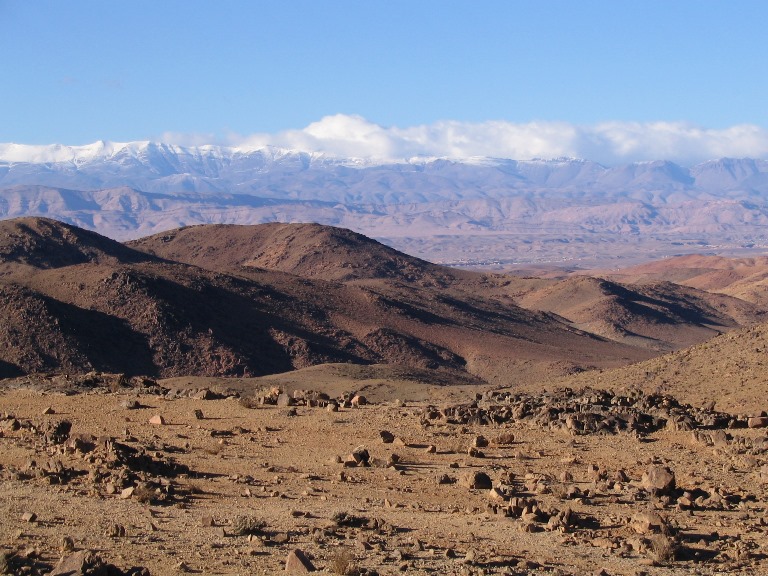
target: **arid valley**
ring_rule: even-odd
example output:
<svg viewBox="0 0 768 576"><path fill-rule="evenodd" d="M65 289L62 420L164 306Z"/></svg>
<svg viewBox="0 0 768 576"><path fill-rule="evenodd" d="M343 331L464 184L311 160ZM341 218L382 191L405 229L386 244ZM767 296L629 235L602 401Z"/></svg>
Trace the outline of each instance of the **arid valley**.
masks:
<svg viewBox="0 0 768 576"><path fill-rule="evenodd" d="M676 575L759 574L768 562L768 419L766 415L767 259L684 256L613 271L550 272L540 277L449 269L411 257L348 230L316 225L192 226L125 243L49 219L23 218L0 222L0 485L2 568L8 574L263 574L316 571L332 574Z"/></svg>

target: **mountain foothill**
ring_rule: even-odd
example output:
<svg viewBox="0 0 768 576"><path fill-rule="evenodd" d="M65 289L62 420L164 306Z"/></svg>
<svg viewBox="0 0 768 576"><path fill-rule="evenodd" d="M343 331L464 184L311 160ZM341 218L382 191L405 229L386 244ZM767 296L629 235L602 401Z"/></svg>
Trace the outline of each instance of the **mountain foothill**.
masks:
<svg viewBox="0 0 768 576"><path fill-rule="evenodd" d="M183 227L125 243L62 222L36 217L0 221L0 343L0 375L7 378L34 373L98 371L157 377L194 376L263 376L324 364L389 365L431 371L463 381L499 385L523 385L595 369L608 370L652 359L765 321L765 260L731 261L720 258L698 258L628 269L611 277L571 274L542 278L475 272L444 267L407 255L350 230L314 224L206 225Z"/></svg>

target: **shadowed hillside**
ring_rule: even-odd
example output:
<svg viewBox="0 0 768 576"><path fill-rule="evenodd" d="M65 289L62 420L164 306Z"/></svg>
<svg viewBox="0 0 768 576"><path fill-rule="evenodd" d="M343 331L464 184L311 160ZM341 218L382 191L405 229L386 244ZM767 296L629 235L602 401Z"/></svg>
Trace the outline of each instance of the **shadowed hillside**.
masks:
<svg viewBox="0 0 768 576"><path fill-rule="evenodd" d="M389 363L470 375L494 382L524 380L596 366L615 366L649 357L646 351L597 338L545 314L529 311L473 288L489 282L482 274L458 273L403 255L358 235L317 226L224 228L216 226L191 229L198 237L197 246L220 246L208 252L183 257L202 266L172 261L171 254L150 255L73 227L41 218L3 222L6 244L0 287L7 292L0 331L0 341L6 343L0 356L4 372L101 370L154 375L264 375L328 362ZM164 240L186 232L181 229L155 239L160 245L174 244ZM270 260L295 273L261 267ZM353 277L349 284L320 278ZM289 249L283 242L285 233L294 239ZM221 236L222 231L236 232L236 238Z"/></svg>

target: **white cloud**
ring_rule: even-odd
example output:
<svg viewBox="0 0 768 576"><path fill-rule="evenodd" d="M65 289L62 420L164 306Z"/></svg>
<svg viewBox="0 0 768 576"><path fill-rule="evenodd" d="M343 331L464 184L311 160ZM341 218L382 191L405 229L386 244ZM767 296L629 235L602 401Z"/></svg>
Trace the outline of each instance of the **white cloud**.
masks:
<svg viewBox="0 0 768 576"><path fill-rule="evenodd" d="M768 157L768 129L753 125L739 125L721 129L709 129L681 122L606 122L593 125L577 125L564 122L544 122L514 123L502 121L477 122L441 121L430 124L402 128L380 126L359 116L338 114L324 117L302 129L245 136L230 135L225 139L228 144L248 149L259 148L267 145L347 157L378 158L397 160L417 156L461 158L480 156L518 159L568 157L586 158L608 165L637 161L666 159L686 165L721 157ZM202 139L188 135L165 135L175 143L198 144Z"/></svg>

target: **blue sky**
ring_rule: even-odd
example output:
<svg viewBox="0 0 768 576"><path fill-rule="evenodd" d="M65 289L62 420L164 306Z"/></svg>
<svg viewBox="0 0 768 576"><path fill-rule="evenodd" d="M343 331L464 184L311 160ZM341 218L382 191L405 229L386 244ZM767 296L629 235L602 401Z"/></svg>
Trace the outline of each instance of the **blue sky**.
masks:
<svg viewBox="0 0 768 576"><path fill-rule="evenodd" d="M244 142L327 146L364 139L368 133L409 135L420 126L422 137L482 140L483 130L495 132L499 145L513 137L556 141L558 129L579 131L577 153L599 155L636 159L621 152L631 133L647 142L637 156L666 152L659 140L672 126L673 146L684 146L693 130L697 139L715 137L718 143L696 153L729 152L728 142L742 141L735 155L764 154L768 85L768 1L542 1L360 0L352 1L158 0L106 1L0 0L0 107L0 142L85 144L100 139L119 141L158 139L186 144L207 142L238 145ZM618 142L612 135L610 154L603 150L607 124L622 132ZM418 146L404 147L386 142L387 153L418 152ZM744 126L749 126L755 154L743 142ZM539 150L511 148L506 153L535 154ZM499 132L499 125L514 127L516 136ZM447 149L423 145L425 155ZM542 154L561 152L545 142Z"/></svg>

